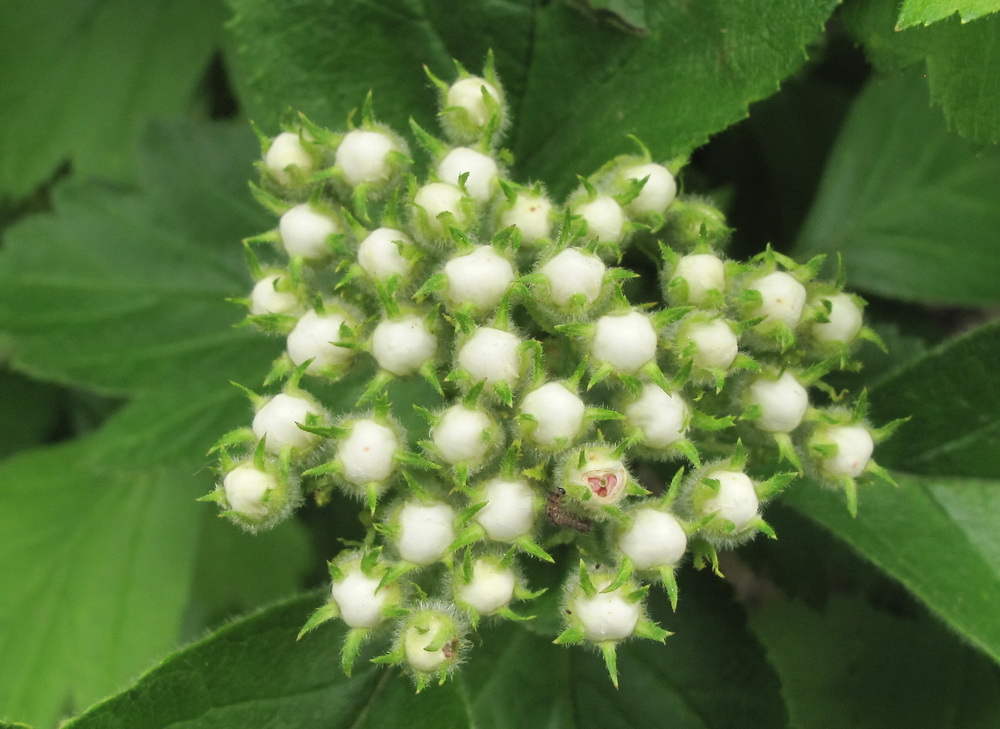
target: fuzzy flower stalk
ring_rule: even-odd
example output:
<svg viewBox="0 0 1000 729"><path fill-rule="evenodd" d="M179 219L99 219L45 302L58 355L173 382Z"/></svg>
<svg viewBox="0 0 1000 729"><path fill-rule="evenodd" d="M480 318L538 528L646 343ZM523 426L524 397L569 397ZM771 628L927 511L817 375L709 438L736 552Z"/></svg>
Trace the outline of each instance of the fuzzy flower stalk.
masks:
<svg viewBox="0 0 1000 729"><path fill-rule="evenodd" d="M682 598L675 575L688 564L719 567L716 552L774 532L765 520L766 504L796 480L841 491L853 515L867 480L890 477L871 457L896 424L877 426L868 419L866 397L835 392L823 379L832 372L853 368L858 345L879 339L863 323L864 301L819 275L822 258L800 263L769 249L747 262L731 260L725 249L730 233L721 212L705 201L679 194L679 163L660 164L646 148L612 159L559 202L540 181L512 179L513 156L500 146L511 123L507 95L490 58L480 76L459 68L450 82L428 73L439 97L440 134L413 123L405 135L377 120L370 95L350 129L329 130L299 114L272 137L260 135L262 153L254 196L274 217L274 228L244 241L253 281L246 291L247 324L285 343L284 351L248 396L247 425L224 435L216 446L219 480L209 496L226 518L250 532L272 527L306 501L356 510L368 533L330 561L329 595L303 629L303 634L336 620L347 630L340 662L348 674L359 659L397 665L422 689L449 679L474 649L480 625L531 619L553 601L532 602L548 589L561 596L563 628L554 642L589 646L603 655L611 680L618 685L617 647L626 640L666 640L670 609ZM556 565L564 585L528 584L532 560Z"/></svg>

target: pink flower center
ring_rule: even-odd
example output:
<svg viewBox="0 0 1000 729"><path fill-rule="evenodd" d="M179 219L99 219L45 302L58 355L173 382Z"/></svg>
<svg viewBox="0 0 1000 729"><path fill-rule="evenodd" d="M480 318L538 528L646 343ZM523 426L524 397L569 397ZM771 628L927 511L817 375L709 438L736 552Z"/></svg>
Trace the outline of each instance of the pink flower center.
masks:
<svg viewBox="0 0 1000 729"><path fill-rule="evenodd" d="M587 477L587 481L590 488L594 495L604 499L617 490L618 482L618 478L616 474L612 473L604 473Z"/></svg>

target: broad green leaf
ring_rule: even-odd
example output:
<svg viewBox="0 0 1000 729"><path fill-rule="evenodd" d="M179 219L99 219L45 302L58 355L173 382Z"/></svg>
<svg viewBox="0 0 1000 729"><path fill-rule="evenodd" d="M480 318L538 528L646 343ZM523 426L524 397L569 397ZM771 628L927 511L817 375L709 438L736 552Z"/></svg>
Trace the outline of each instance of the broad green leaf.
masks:
<svg viewBox="0 0 1000 729"><path fill-rule="evenodd" d="M8 231L0 259L0 327L13 337L14 366L46 379L122 393L210 380L221 384L231 379L256 383L263 375L275 345L247 329L233 329L243 312L224 298L245 295L251 284L239 240L275 225L252 201L246 187L250 161L258 154L251 134L244 128L155 125L146 137L143 183L149 194L73 182L55 189L55 214L30 217Z"/></svg>
<svg viewBox="0 0 1000 729"><path fill-rule="evenodd" d="M1000 321L984 326L937 349L882 382L873 395L874 414L879 422L905 417L911 418L892 438L879 447L878 458L881 463L910 473L929 475L946 475L1000 479L1000 383L993 363L1000 348Z"/></svg>
<svg viewBox="0 0 1000 729"><path fill-rule="evenodd" d="M22 196L50 177L61 164L69 162L77 175L129 178L132 173L136 135L147 117L174 115L192 108L196 91L220 37L224 11L219 0L100 0L82 3L66 3L59 0L13 0L5 4L0 31L0 75L5 79L0 94L0 196Z"/></svg>
<svg viewBox="0 0 1000 729"><path fill-rule="evenodd" d="M6 370L0 370L0 413L5 414L0 421L0 457L5 457L25 448L40 444L54 434L61 413L59 398L63 393L60 389Z"/></svg>
<svg viewBox="0 0 1000 729"><path fill-rule="evenodd" d="M140 432L150 445L161 447L162 427L196 426L212 410L199 411L193 420L171 415L169 426L162 402L150 413L142 406L127 409L107 433L63 445L26 452L0 464L0 505L4 526L0 533L0 595L0 665L18 668L0 672L0 704L9 715L49 727L64 709L79 709L119 685L173 645L185 606L203 506L194 502L199 490L207 490L206 477L191 478L198 465L189 456L172 464L148 458L141 450ZM217 418L207 417L210 427L219 425Z"/></svg>
<svg viewBox="0 0 1000 729"><path fill-rule="evenodd" d="M316 594L279 605L225 627L171 657L139 679L132 688L100 704L65 727L79 729L147 729L180 725L192 728L219 729L265 725L301 729L325 729L404 726L435 728L468 726L466 708L453 683L443 688L432 687L416 697L412 683L394 671L360 664L349 681L340 670L339 650L345 631L329 625L297 641L297 633L317 602Z"/></svg>
<svg viewBox="0 0 1000 729"><path fill-rule="evenodd" d="M993 323L937 349L884 381L871 395L876 423L892 418L910 416L911 420L875 452L880 462L897 470L898 489L878 483L861 488L859 516L851 520L839 496L807 484L790 491L787 502L838 536L909 589L973 644L1000 661L1000 627L995 606L1000 605L1000 543L995 525L1000 516L1000 461L997 456L1000 391L990 366L1000 340L1000 325Z"/></svg>
<svg viewBox="0 0 1000 729"><path fill-rule="evenodd" d="M598 653L577 647L552 646L549 639L512 626L488 633L460 677L469 695L477 727L484 729L529 729L555 727L626 729L649 726L668 726L674 729L738 727L781 727L787 724L784 707L777 697L778 686L771 668L763 661L760 648L747 633L744 615L727 587L713 576L688 569L680 573L680 601L676 615L670 612L665 595L656 589L650 595L651 612L661 626L675 633L662 645L640 639L620 645L618 660L620 689L613 689Z"/></svg>
<svg viewBox="0 0 1000 729"><path fill-rule="evenodd" d="M802 257L818 253L841 254L851 287L889 297L912 301L978 305L1000 301L1000 258L996 255L995 232L1000 226L1000 205L994 193L1000 184L1000 150L988 149L975 154L964 141L945 129L940 113L928 106L925 80L914 76L870 83L855 103L829 161L817 198L801 233L797 253Z"/></svg>
<svg viewBox="0 0 1000 729"><path fill-rule="evenodd" d="M878 483L867 486L860 491L858 518L850 518L841 496L807 482L791 490L784 501L830 531L905 586L969 642L1000 662L1000 623L997 619L997 607L1000 603L1000 543L995 525L1000 514L1000 481L897 475L898 488Z"/></svg>
<svg viewBox="0 0 1000 729"><path fill-rule="evenodd" d="M294 4L249 0L228 0L235 16L229 26L233 39L231 55L235 82L248 115L272 133L277 131L277 122L289 107L333 128L343 129L349 112L360 107L368 91L372 89L376 116L401 132L407 132L410 115L427 129L434 129L437 99L421 64L445 79L455 74L452 58L461 61L472 73L479 73L490 48L497 53L498 69L507 91L515 100L522 95L526 63L530 57L534 8L528 0L505 0L464 4L459 12L447 4L393 0L372 4L355 0L331 4L320 0L302 0Z"/></svg>
<svg viewBox="0 0 1000 729"><path fill-rule="evenodd" d="M958 13L962 22L966 23L979 17L1000 11L1000 3L995 0L903 0L897 23L898 28L903 29L916 25L929 25Z"/></svg>
<svg viewBox="0 0 1000 729"><path fill-rule="evenodd" d="M861 42L874 65L884 72L896 72L914 64L925 65L933 101L942 107L949 126L974 143L993 144L1000 141L1000 76L995 71L1000 55L1000 15L995 13L964 23L956 15L927 27L914 26L901 31L897 29L898 2L894 0L854 0L844 6L842 17L848 30Z"/></svg>
<svg viewBox="0 0 1000 729"><path fill-rule="evenodd" d="M307 531L298 520L289 520L266 532L250 535L222 518L207 518L198 545L199 554L205 555L195 566L188 621L200 631L204 626L217 624L221 620L295 593L302 589L308 569L323 566L312 564L312 550ZM215 517L209 511L205 517Z"/></svg>
<svg viewBox="0 0 1000 729"><path fill-rule="evenodd" d="M685 576L680 613L663 617L664 623L679 631L663 645L636 641L620 647L621 690L613 689L600 659L593 652L551 645L550 640L509 624L484 630L483 638L455 681L414 696L412 683L396 672L359 664L351 681L342 677L337 658L344 629L329 623L297 642L294 637L318 599L316 595L298 599L249 617L168 658L128 690L91 709L66 729L151 729L176 725L220 729L265 723L302 729L313 727L383 727L387 726L511 728L672 726L679 729L711 727L784 726L786 721L774 674L763 660L760 648L745 630L744 619L725 587L709 575Z"/></svg>
<svg viewBox="0 0 1000 729"><path fill-rule="evenodd" d="M904 726L910 729L939 729L944 726L966 729L1000 725L1000 668L953 638L942 626L924 616L899 617L876 609L860 597L835 596L820 612L794 600L771 600L750 612L750 626L764 644L769 659L778 672L793 725L801 729L879 729Z"/></svg>
<svg viewBox="0 0 1000 729"><path fill-rule="evenodd" d="M635 134L647 144L655 158L665 160L688 154L711 136L745 117L750 103L775 93L783 79L795 72L806 59L805 46L817 38L836 3L819 0L801 0L778 4L761 0L716 0L694 3L646 3L648 36L632 37L608 26L596 26L588 17L557 1L538 12L525 95L516 113L513 149L526 175L547 181L557 193L576 185L576 174L589 174L615 154L635 151L624 135Z"/></svg>
<svg viewBox="0 0 1000 729"><path fill-rule="evenodd" d="M799 0L779 5L761 0L646 4L647 36L629 35L559 1L536 7L525 0L475 4L464 7L462 13L443 13L435 5L399 0L378 5L349 1L332 7L319 0L307 0L294 6L253 0L230 0L236 15L233 25L238 86L250 115L273 130L278 116L292 106L324 124L342 128L347 111L359 106L368 87L374 89L376 112L399 129L409 115L430 125L436 99L421 76L420 61L441 77L452 78L451 57L478 71L489 47L496 53L498 69L507 88L516 125L510 143L524 174L543 179L561 194L575 184L576 174L588 174L614 154L633 150L625 135L633 133L644 139L658 159L685 154L747 114L748 103L777 92L779 83L803 64L806 45L816 38L836 3L829 0ZM349 44L341 40L355 28Z"/></svg>

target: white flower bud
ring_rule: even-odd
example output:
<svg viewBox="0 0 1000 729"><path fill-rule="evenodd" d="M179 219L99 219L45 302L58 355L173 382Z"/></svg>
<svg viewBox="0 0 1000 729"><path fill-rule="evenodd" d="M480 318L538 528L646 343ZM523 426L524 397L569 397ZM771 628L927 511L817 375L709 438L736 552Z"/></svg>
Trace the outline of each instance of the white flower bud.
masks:
<svg viewBox="0 0 1000 729"><path fill-rule="evenodd" d="M569 602L567 607L580 622L585 632L586 639L595 642L624 640L633 634L641 614L640 604L628 600L623 586L609 593L600 592L612 582L610 577L591 578L598 593L589 598L579 587Z"/></svg>
<svg viewBox="0 0 1000 729"><path fill-rule="evenodd" d="M863 424L854 425L828 426L821 430L817 442L835 445L837 449L836 454L823 459L822 469L831 476L848 476L854 478L861 475L870 460L874 447L873 439L870 432Z"/></svg>
<svg viewBox="0 0 1000 729"><path fill-rule="evenodd" d="M627 374L634 374L647 364L655 360L657 344L657 336L649 317L639 312L633 311L623 314L611 314L600 317L597 321L594 337L590 345L590 355L598 363L608 363L619 372Z"/></svg>
<svg viewBox="0 0 1000 729"><path fill-rule="evenodd" d="M336 457L344 467L343 478L349 482L359 486L374 482L382 483L392 475L395 466L394 459L400 447L398 436L393 429L372 419L361 419L352 423L349 434L338 443Z"/></svg>
<svg viewBox="0 0 1000 729"><path fill-rule="evenodd" d="M520 412L535 418L535 427L531 432L529 438L537 445L544 448L556 447L562 441L564 445L570 443L582 433L586 406L580 397L559 382L549 382L527 394L521 403Z"/></svg>
<svg viewBox="0 0 1000 729"><path fill-rule="evenodd" d="M540 239L551 237L552 223L550 216L552 209L552 204L547 198L528 194L523 192L517 194L515 202L501 214L501 223L503 227L517 226L521 234L522 241L529 244Z"/></svg>
<svg viewBox="0 0 1000 729"><path fill-rule="evenodd" d="M454 620L442 612L428 610L411 619L410 624L403 630L402 641L406 661L412 670L428 673L436 672L457 656L460 638ZM439 642L442 632L453 637L445 642L441 648L432 651L427 649L433 644Z"/></svg>
<svg viewBox="0 0 1000 729"><path fill-rule="evenodd" d="M343 570L345 576L332 584L331 597L340 609L340 616L350 628L374 628L381 624L385 618L383 611L395 596L393 590L384 588L380 591L378 587L381 580L377 577L370 577L364 574L358 564L349 569Z"/></svg>
<svg viewBox="0 0 1000 729"><path fill-rule="evenodd" d="M790 372L786 372L776 379L763 376L756 377L748 388L747 397L749 404L758 406L761 411L761 417L753 421L757 428L765 431L777 433L789 433L801 423L809 404L807 391Z"/></svg>
<svg viewBox="0 0 1000 729"><path fill-rule="evenodd" d="M658 569L662 567L673 567L683 556L687 547L687 534L676 518L670 513L646 507L634 511L631 526L618 538L618 545L623 554L631 560L635 568L639 570Z"/></svg>
<svg viewBox="0 0 1000 729"><path fill-rule="evenodd" d="M631 180L639 180L648 178L639 195L627 205L627 211L635 215L662 215L676 196L677 189L676 182L672 174L664 166L653 163L649 163L632 167L624 171L624 178Z"/></svg>
<svg viewBox="0 0 1000 729"><path fill-rule="evenodd" d="M486 500L486 505L475 514L474 518L483 528L489 538L497 541L510 542L530 532L534 525L536 513L536 494L529 484L523 481L508 481L498 476L483 484L478 501Z"/></svg>
<svg viewBox="0 0 1000 729"><path fill-rule="evenodd" d="M513 598L516 584L516 576L512 568L504 568L486 557L473 561L473 574L470 583L457 585L455 591L458 601L471 607L481 615L487 615L509 604Z"/></svg>
<svg viewBox="0 0 1000 729"><path fill-rule="evenodd" d="M702 304L706 299L709 291L714 289L722 292L726 291L725 269L723 261L711 254L692 254L681 257L670 277L671 281L675 279L682 279L687 282L688 290L687 301L693 304Z"/></svg>
<svg viewBox="0 0 1000 729"><path fill-rule="evenodd" d="M490 445L485 436L493 429L493 423L487 414L480 410L472 410L459 403L446 410L431 430L431 438L445 462L453 465L468 461L478 462L486 456L489 451Z"/></svg>
<svg viewBox="0 0 1000 729"><path fill-rule="evenodd" d="M686 329L684 335L687 340L695 344L694 363L701 368L725 370L731 366L738 353L738 338L727 323L721 320L715 320L707 322L695 323Z"/></svg>
<svg viewBox="0 0 1000 729"><path fill-rule="evenodd" d="M298 298L292 292L279 291L276 287L277 283L283 279L282 274L271 274L264 277L257 282L252 290L250 312L254 315L277 314L285 314L295 311L299 306Z"/></svg>
<svg viewBox="0 0 1000 729"><path fill-rule="evenodd" d="M585 449L584 464L580 465L575 453L570 456L569 467L565 473L563 479L567 492L578 498L589 493L589 497L584 503L600 506L616 504L625 497L628 473L621 459L617 457L606 447L589 447Z"/></svg>
<svg viewBox="0 0 1000 729"><path fill-rule="evenodd" d="M398 515L398 531L396 539L396 546L402 559L420 565L428 565L439 561L456 537L453 524L455 517L455 511L450 505L443 503L424 504L412 501L405 503Z"/></svg>
<svg viewBox="0 0 1000 729"><path fill-rule="evenodd" d="M520 378L522 371L522 363L520 351L521 340L516 336L508 332L488 327L480 327L460 348L456 357L458 367L468 372L473 383L485 380L488 384L505 383L513 386Z"/></svg>
<svg viewBox="0 0 1000 729"><path fill-rule="evenodd" d="M282 243L289 256L301 256L308 259L320 259L328 256L331 252L325 243L330 236L343 231L338 221L327 214L318 211L305 202L290 209L282 215L279 221L279 232Z"/></svg>
<svg viewBox="0 0 1000 729"><path fill-rule="evenodd" d="M418 371L422 365L433 357L437 348L437 338L428 328L423 318L416 315L409 315L396 320L384 320L378 325L373 333L371 344L371 352L380 367L393 374L400 376L410 375Z"/></svg>
<svg viewBox="0 0 1000 729"><path fill-rule="evenodd" d="M265 499L268 492L278 489L278 482L274 475L260 470L247 462L236 467L226 475L223 481L223 486L229 510L253 519L259 519L268 515L268 508Z"/></svg>
<svg viewBox="0 0 1000 729"><path fill-rule="evenodd" d="M426 212L431 226L435 233L439 234L443 232L441 221L438 220L438 216L446 212L451 213L456 224L463 227L467 221L466 215L462 207L463 193L456 185L444 182L426 184L415 193L414 203Z"/></svg>
<svg viewBox="0 0 1000 729"><path fill-rule="evenodd" d="M842 293L821 298L830 302L831 308L828 315L829 322L817 322L813 324L812 329L813 336L820 342L838 342L849 343L853 341L862 327L863 321L863 315L861 310L850 295Z"/></svg>
<svg viewBox="0 0 1000 729"><path fill-rule="evenodd" d="M639 397L624 408L626 426L638 429L642 436L644 444L652 448L666 448L683 437L686 431L689 412L687 405L681 396L675 393L668 393L656 385L648 383L644 385Z"/></svg>
<svg viewBox="0 0 1000 729"><path fill-rule="evenodd" d="M800 321L807 295L805 287L787 272L775 271L756 280L749 287L759 292L762 298L760 306L754 311L757 316L764 316L767 322L780 322L794 329Z"/></svg>
<svg viewBox="0 0 1000 729"><path fill-rule="evenodd" d="M345 317L336 313L320 314L312 309L301 317L287 338L287 349L289 357L296 366L308 360L312 360L306 370L309 374L317 374L325 367L342 365L350 361L354 354L354 350L335 344L341 341L341 326L347 322Z"/></svg>
<svg viewBox="0 0 1000 729"><path fill-rule="evenodd" d="M255 436L259 439L266 437L265 449L269 452L277 454L287 447L298 450L304 450L313 446L318 441L319 436L300 429L297 424L306 423L309 416L320 416L321 412L313 403L303 398L282 393L274 396L257 412L253 420L252 429Z"/></svg>
<svg viewBox="0 0 1000 729"><path fill-rule="evenodd" d="M376 183L386 181L393 171L389 155L394 151L401 151L397 142L387 134L379 132L360 130L353 130L346 135L337 149L334 162L342 171L347 182L353 187L366 183Z"/></svg>
<svg viewBox="0 0 1000 729"><path fill-rule="evenodd" d="M583 218L587 224L588 235L595 238L602 243L619 243L623 237L626 218L621 206L611 196L600 196L592 201L578 206L573 212Z"/></svg>
<svg viewBox="0 0 1000 729"><path fill-rule="evenodd" d="M489 119L490 111L483 97L483 90L499 103L500 95L496 88L480 77L468 77L457 81L450 87L446 95L446 107L460 107L466 110L470 122L478 127L484 127Z"/></svg>
<svg viewBox="0 0 1000 729"><path fill-rule="evenodd" d="M394 274L406 279L412 268L412 262L401 253L400 244L407 246L412 245L412 241L404 232L390 228L381 227L373 231L360 243L357 256L359 265L373 280L384 281Z"/></svg>
<svg viewBox="0 0 1000 729"><path fill-rule="evenodd" d="M443 181L458 186L461 175L469 173L465 183L465 188L469 196L476 200L485 202L491 198L497 187L498 168L495 160L491 157L466 147L458 147L450 151L437 166L437 175Z"/></svg>
<svg viewBox="0 0 1000 729"><path fill-rule="evenodd" d="M592 303L600 296L607 267L599 257L573 248L567 248L554 256L537 270L549 280L549 293L552 300L557 306L566 306L574 295L583 294L588 305Z"/></svg>
<svg viewBox="0 0 1000 729"><path fill-rule="evenodd" d="M291 132L282 132L274 138L264 157L265 166L270 170L278 181L287 185L291 180L286 168L293 167L306 174L311 173L314 167L313 159L302 145L299 135Z"/></svg>
<svg viewBox="0 0 1000 729"><path fill-rule="evenodd" d="M758 516L759 502L752 481L745 473L725 470L716 470L707 474L706 478L718 480L719 484L718 491L702 502L701 513L705 515L713 513L732 522L736 530L742 529Z"/></svg>
<svg viewBox="0 0 1000 729"><path fill-rule="evenodd" d="M470 302L481 315L496 308L514 280L515 274L512 264L492 247L486 245L476 247L472 252L451 259L444 267L444 273L447 279L446 297L451 304L457 307Z"/></svg>

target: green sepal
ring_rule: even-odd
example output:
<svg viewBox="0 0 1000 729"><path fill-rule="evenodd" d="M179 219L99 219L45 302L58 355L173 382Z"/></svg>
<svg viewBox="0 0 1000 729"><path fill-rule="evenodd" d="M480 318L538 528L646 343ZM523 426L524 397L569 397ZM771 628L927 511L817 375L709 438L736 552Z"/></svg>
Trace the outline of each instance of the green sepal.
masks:
<svg viewBox="0 0 1000 729"><path fill-rule="evenodd" d="M296 640L300 640L303 636L323 623L340 616L340 611L339 607L336 603L331 601L326 603L314 611L308 619L297 635Z"/></svg>
<svg viewBox="0 0 1000 729"><path fill-rule="evenodd" d="M852 477L844 477L843 483L848 511L853 519L857 517L858 503L857 482Z"/></svg>
<svg viewBox="0 0 1000 729"><path fill-rule="evenodd" d="M692 545L692 562L696 569L702 569L706 566L710 566L714 574L720 578L724 576L719 567L718 553L716 547L712 544L703 540L699 540Z"/></svg>
<svg viewBox="0 0 1000 729"><path fill-rule="evenodd" d="M597 595L597 590L590 577L589 573L583 560L581 558L578 569L579 577L579 583L581 588L588 597L592 598Z"/></svg>
<svg viewBox="0 0 1000 729"><path fill-rule="evenodd" d="M606 362L598 367L592 374L588 382L587 387L588 391L605 379L614 372L613 366Z"/></svg>
<svg viewBox="0 0 1000 729"><path fill-rule="evenodd" d="M398 463L408 466L423 470L439 470L441 466L417 453L403 450L400 450L395 453L394 458Z"/></svg>
<svg viewBox="0 0 1000 729"><path fill-rule="evenodd" d="M640 619L637 624L633 634L639 637L663 643L672 633L662 628L654 622L644 619Z"/></svg>
<svg viewBox="0 0 1000 729"><path fill-rule="evenodd" d="M390 567L380 581L376 589L376 593L382 589L386 585L398 579L407 573L419 567L419 565L406 561L400 561Z"/></svg>
<svg viewBox="0 0 1000 729"><path fill-rule="evenodd" d="M641 602L647 595L650 589L650 584L646 584L627 594L625 598L628 602L635 603Z"/></svg>
<svg viewBox="0 0 1000 729"><path fill-rule="evenodd" d="M437 371L432 359L425 362L419 369L421 376L432 386L439 396L444 397L444 392L438 376Z"/></svg>
<svg viewBox="0 0 1000 729"><path fill-rule="evenodd" d="M394 377L391 373L385 370L379 370L366 387L356 404L357 407L361 407L375 400L382 395Z"/></svg>
<svg viewBox="0 0 1000 729"><path fill-rule="evenodd" d="M866 466L865 471L873 476L894 487L898 488L899 485L889 471L874 461L872 460Z"/></svg>
<svg viewBox="0 0 1000 729"><path fill-rule="evenodd" d="M350 433L350 428L336 425L318 426L320 425L297 424L301 430L327 438L335 439L343 437Z"/></svg>
<svg viewBox="0 0 1000 729"><path fill-rule="evenodd" d="M347 677L351 676L352 669L363 642L369 633L369 629L363 628L353 628L347 632L342 649L341 667Z"/></svg>
<svg viewBox="0 0 1000 729"><path fill-rule="evenodd" d="M211 455L219 451L231 448L235 446L243 447L255 442L257 439L251 428L247 427L242 427L233 430L223 435L211 448L206 455Z"/></svg>
<svg viewBox="0 0 1000 729"><path fill-rule="evenodd" d="M773 436L778 448L780 457L788 462L796 468L799 476L803 476L804 470L803 465L799 456L794 447L791 437L789 433L774 433Z"/></svg>
<svg viewBox="0 0 1000 729"><path fill-rule="evenodd" d="M612 582L600 592L607 593L613 592L623 586L631 577L634 571L633 565L631 561L628 557L624 557L622 563L616 576Z"/></svg>
<svg viewBox="0 0 1000 729"><path fill-rule="evenodd" d="M423 499L428 500L432 498L430 493L407 471L403 469L402 474L409 488L414 494Z"/></svg>
<svg viewBox="0 0 1000 729"><path fill-rule="evenodd" d="M496 610L492 614L500 616L513 621L529 621L535 618L537 616L531 615L521 615L515 612L508 606L504 606Z"/></svg>
<svg viewBox="0 0 1000 729"><path fill-rule="evenodd" d="M758 498L762 501L769 499L778 494L786 488L797 478L798 474L791 472L784 472L775 474L766 480L759 483L755 489Z"/></svg>
<svg viewBox="0 0 1000 729"><path fill-rule="evenodd" d="M458 535L451 545L448 546L447 551L453 552L481 540L485 537L485 532L482 526L477 523L467 525ZM484 502L480 507L485 506Z"/></svg>
<svg viewBox="0 0 1000 729"><path fill-rule="evenodd" d="M678 587L675 574L673 567L661 567L659 570L659 576L661 583L667 594L673 611L676 611L678 602Z"/></svg>
<svg viewBox="0 0 1000 729"><path fill-rule="evenodd" d="M654 360L649 362L641 368L641 372L645 374L651 381L666 392L671 391L671 384L666 378L664 374Z"/></svg>
<svg viewBox="0 0 1000 729"><path fill-rule="evenodd" d="M613 641L604 641L599 644L610 679L616 690L619 686L618 679L617 666L616 643Z"/></svg>
<svg viewBox="0 0 1000 729"><path fill-rule="evenodd" d="M554 558L538 544L528 536L525 535L515 540L514 544L524 551L546 562L554 564L555 562Z"/></svg>
<svg viewBox="0 0 1000 729"><path fill-rule="evenodd" d="M774 530L763 518L758 516L749 522L748 526L761 532L773 540L777 540L777 536Z"/></svg>
<svg viewBox="0 0 1000 729"><path fill-rule="evenodd" d="M416 299L422 299L431 294L444 290L448 285L448 279L446 274L443 272L431 275L425 282L412 296Z"/></svg>
<svg viewBox="0 0 1000 729"><path fill-rule="evenodd" d="M672 446L686 458L696 467L701 467L700 454L693 442L689 439L683 438L673 443Z"/></svg>
<svg viewBox="0 0 1000 729"><path fill-rule="evenodd" d="M301 474L304 476L318 476L332 473L338 475L343 475L343 465L337 460L333 460L306 470Z"/></svg>
<svg viewBox="0 0 1000 729"><path fill-rule="evenodd" d="M585 642L585 629L581 626L574 626L568 628L561 633L553 640L553 644L560 645L571 645Z"/></svg>
<svg viewBox="0 0 1000 729"><path fill-rule="evenodd" d="M196 498L195 500L199 502L212 502L222 504L225 500L224 491L219 487L204 495Z"/></svg>
<svg viewBox="0 0 1000 729"><path fill-rule="evenodd" d="M401 646L385 654L371 658L369 662L382 665L398 665L404 661L404 648Z"/></svg>
<svg viewBox="0 0 1000 729"><path fill-rule="evenodd" d="M735 417L730 415L719 417L712 416L695 409L691 409L691 426L699 430L710 432L722 430L731 427L735 424Z"/></svg>

